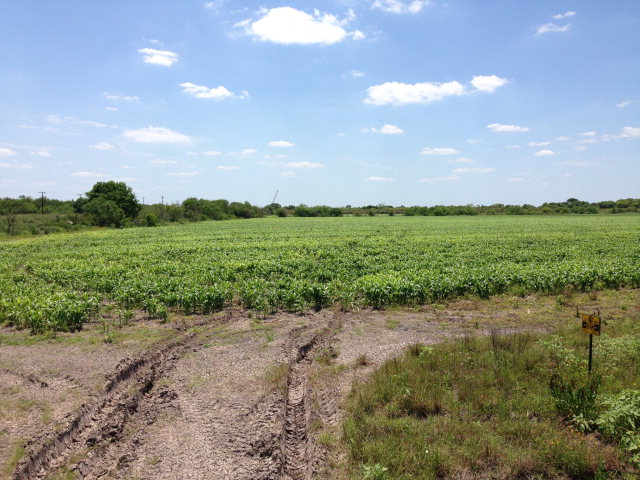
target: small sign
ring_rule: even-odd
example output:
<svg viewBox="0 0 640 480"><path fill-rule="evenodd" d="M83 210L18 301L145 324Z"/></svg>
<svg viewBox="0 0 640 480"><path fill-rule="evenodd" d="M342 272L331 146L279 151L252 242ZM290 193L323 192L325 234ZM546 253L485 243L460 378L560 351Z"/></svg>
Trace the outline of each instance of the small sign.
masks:
<svg viewBox="0 0 640 480"><path fill-rule="evenodd" d="M582 331L590 334L599 336L601 331L601 319L599 316L588 314L581 314L582 324Z"/></svg>

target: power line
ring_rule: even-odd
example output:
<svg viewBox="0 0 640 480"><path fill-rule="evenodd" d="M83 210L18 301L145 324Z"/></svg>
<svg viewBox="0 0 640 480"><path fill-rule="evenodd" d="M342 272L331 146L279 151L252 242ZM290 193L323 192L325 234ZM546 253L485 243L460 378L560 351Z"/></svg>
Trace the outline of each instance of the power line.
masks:
<svg viewBox="0 0 640 480"><path fill-rule="evenodd" d="M45 213L44 212L44 196L46 192L45 192L42 191L38 193L41 193L41 214Z"/></svg>

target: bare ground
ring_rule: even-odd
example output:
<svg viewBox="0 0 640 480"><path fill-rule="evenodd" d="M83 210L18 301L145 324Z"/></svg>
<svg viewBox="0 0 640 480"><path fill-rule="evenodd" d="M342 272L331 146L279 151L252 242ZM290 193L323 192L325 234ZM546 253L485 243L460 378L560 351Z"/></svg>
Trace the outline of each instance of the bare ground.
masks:
<svg viewBox="0 0 640 480"><path fill-rule="evenodd" d="M31 342L23 333L0 330L0 470L4 478L227 479L270 479L305 480L324 476L331 465L324 445L326 436L336 434L341 417L341 402L349 392L354 381L363 380L377 366L415 342L434 343L455 336L486 333L493 328L506 333L527 328L546 329L573 319L574 308L552 297L500 298L489 301L467 300L413 310L343 312L335 309L304 315L280 314L257 321L246 312L230 311L208 317L181 318L164 325L138 324L122 329L127 333L113 344L103 344L90 325L86 332L53 341ZM605 301L638 305L638 291L613 292ZM585 303L587 298L576 298L575 303Z"/></svg>

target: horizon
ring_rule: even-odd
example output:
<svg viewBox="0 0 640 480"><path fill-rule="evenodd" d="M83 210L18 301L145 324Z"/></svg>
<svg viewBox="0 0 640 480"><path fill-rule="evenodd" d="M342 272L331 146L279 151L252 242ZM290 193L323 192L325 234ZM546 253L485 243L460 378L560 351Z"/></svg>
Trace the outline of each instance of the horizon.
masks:
<svg viewBox="0 0 640 480"><path fill-rule="evenodd" d="M178 203L190 197L268 204L277 190L280 205L473 205L562 203L571 197L590 202L640 197L640 61L636 49L640 28L640 3L628 0L608 4L596 1L543 1L516 7L507 1L343 0L272 2L225 0L208 1L86 4L66 0L44 4L28 0L0 6L5 23L0 35L3 46L0 69L0 197L40 196L67 201L87 192L96 181L123 181L148 203Z"/></svg>

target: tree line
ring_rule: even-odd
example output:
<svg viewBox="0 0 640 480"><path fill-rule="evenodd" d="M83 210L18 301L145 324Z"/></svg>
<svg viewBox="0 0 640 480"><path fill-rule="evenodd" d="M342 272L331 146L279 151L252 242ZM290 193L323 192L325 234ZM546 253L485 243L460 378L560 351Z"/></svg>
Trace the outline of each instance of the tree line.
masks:
<svg viewBox="0 0 640 480"><path fill-rule="evenodd" d="M284 206L274 203L261 207L245 202L231 202L224 199L210 200L191 197L179 203L143 205L139 202L131 188L123 182L97 182L89 192L75 200L61 200L23 196L16 199L6 197L0 199L0 232L11 235L21 234L25 235L77 230L94 226L101 227L122 228L134 226L152 227L167 223L192 222L211 220L246 219L270 216L323 217L395 215L416 216L491 215L606 214L640 212L640 199L632 198L596 202L592 203L571 198L564 202L544 203L540 206L506 204L450 206L443 205L427 206L393 206L381 204L356 207L349 205L342 207L295 205Z"/></svg>

